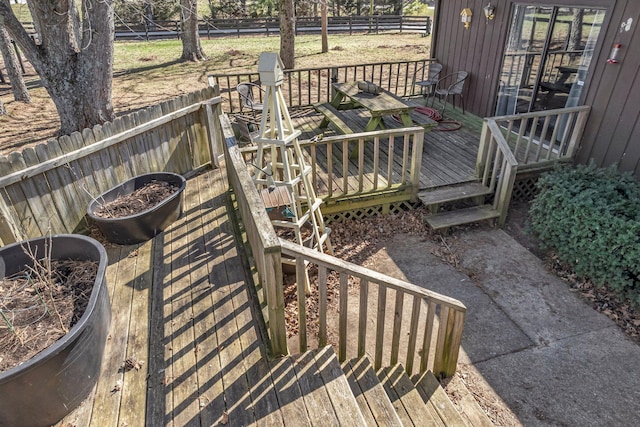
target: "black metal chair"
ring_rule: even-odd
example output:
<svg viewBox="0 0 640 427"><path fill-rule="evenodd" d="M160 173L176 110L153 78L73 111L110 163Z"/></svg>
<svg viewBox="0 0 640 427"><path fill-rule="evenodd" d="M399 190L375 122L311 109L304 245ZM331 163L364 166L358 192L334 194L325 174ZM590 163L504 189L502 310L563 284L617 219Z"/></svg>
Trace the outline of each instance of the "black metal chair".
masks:
<svg viewBox="0 0 640 427"><path fill-rule="evenodd" d="M262 91L262 89L259 85L252 83L242 83L237 85L236 89L240 97L241 105L241 112L245 109L249 109L255 118L256 112L263 112L264 104L256 101L253 94L253 90Z"/></svg>
<svg viewBox="0 0 640 427"><path fill-rule="evenodd" d="M462 108L463 114L465 113L463 91L465 82L469 76L469 73L465 71L459 71L445 76L441 79L439 79L434 93L434 98L432 101L432 107L436 96L437 97L443 100L443 105L441 113L443 115L446 108L448 97L453 97L452 104L455 109L455 97L456 95L460 97L460 101Z"/></svg>
<svg viewBox="0 0 640 427"><path fill-rule="evenodd" d="M432 62L427 65L417 68L413 77L412 86L416 86L419 87L420 93L425 98L433 96L435 88L438 82L438 78L444 65L436 62ZM423 80L425 76L425 68L428 68L426 75L427 79Z"/></svg>

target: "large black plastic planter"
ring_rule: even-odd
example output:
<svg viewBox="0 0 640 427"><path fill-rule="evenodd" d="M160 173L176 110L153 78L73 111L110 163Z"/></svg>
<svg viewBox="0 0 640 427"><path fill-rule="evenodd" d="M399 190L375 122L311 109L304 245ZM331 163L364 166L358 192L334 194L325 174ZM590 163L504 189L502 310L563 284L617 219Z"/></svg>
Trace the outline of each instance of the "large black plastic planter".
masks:
<svg viewBox="0 0 640 427"><path fill-rule="evenodd" d="M186 186L186 180L180 175L172 173L151 173L135 177L93 199L87 210L89 216L97 225L108 241L119 244L128 245L144 242L152 238L162 231L179 218L182 212L182 193ZM124 195L132 193L152 181L166 182L179 188L179 190L152 208L134 215L116 218L103 218L95 215L96 210L103 204L108 203Z"/></svg>
<svg viewBox="0 0 640 427"><path fill-rule="evenodd" d="M99 262L95 283L84 314L68 333L51 346L24 363L0 374L0 426L47 426L57 422L80 404L89 394L98 378L111 318L111 312L108 293L105 281L105 272L107 265L107 255L103 246L94 239L79 235L57 235L13 244L0 248L0 278L14 274L34 264L22 247L27 245L38 254L45 254L46 240L51 239L52 259L90 260Z"/></svg>

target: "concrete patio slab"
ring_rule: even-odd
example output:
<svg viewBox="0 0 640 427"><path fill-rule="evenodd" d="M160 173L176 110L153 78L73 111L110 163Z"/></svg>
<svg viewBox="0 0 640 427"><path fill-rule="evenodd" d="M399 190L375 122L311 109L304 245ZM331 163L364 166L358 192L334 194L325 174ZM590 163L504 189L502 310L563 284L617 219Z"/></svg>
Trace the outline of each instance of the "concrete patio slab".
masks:
<svg viewBox="0 0 640 427"><path fill-rule="evenodd" d="M640 425L640 346L631 340L607 317L595 311L559 278L545 269L544 263L501 230L484 226L448 236L447 241L460 260L458 269L445 263L431 253L437 243L411 235L397 235L389 238L374 258L377 270L459 299L467 305L461 364L472 364L472 370L482 376L482 381L495 391L523 425L542 426L633 426Z"/></svg>

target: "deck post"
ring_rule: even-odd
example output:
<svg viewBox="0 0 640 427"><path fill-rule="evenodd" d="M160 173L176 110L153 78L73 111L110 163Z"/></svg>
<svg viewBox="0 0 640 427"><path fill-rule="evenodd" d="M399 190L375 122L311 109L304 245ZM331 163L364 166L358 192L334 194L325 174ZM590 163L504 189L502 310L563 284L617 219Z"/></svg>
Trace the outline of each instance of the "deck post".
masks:
<svg viewBox="0 0 640 427"><path fill-rule="evenodd" d="M487 152L489 148L490 144L490 138L491 136L487 124L486 118L483 123L479 144L475 170L476 178L482 178L486 167L487 157Z"/></svg>
<svg viewBox="0 0 640 427"><path fill-rule="evenodd" d="M503 176L500 178L501 182L499 186L499 190L496 196L497 205L496 207L500 214L498 221L498 226L503 226L506 220L508 209L510 204L517 171L517 165L509 165L505 160L503 170Z"/></svg>
<svg viewBox="0 0 640 427"><path fill-rule="evenodd" d="M222 108L219 98L214 98L205 104L206 120L206 126L209 138L209 148L212 165L216 167L216 168L220 166L219 158L223 151L222 152L220 141L224 141L224 137L220 121L216 121L215 118L222 114ZM214 95L218 97L220 94L219 85L213 85L214 91Z"/></svg>
<svg viewBox="0 0 640 427"><path fill-rule="evenodd" d="M265 247L264 260L264 264L265 270L263 279L264 281L264 288L267 294L266 298L268 307L268 328L270 340L272 356L276 357L283 356L288 354L286 339L286 332L284 294L282 280L283 275L282 272L281 249L279 247L270 249L269 252Z"/></svg>
<svg viewBox="0 0 640 427"><path fill-rule="evenodd" d="M581 141L584 130L590 111L590 109L582 110L583 111L578 112L578 116L575 124L574 125L573 130L565 156L572 159L577 145Z"/></svg>
<svg viewBox="0 0 640 427"><path fill-rule="evenodd" d="M414 143L414 147L412 151L411 168L410 177L412 189L411 190L411 200L416 202L420 188L420 179L421 165L424 141L424 130L415 132L413 137Z"/></svg>

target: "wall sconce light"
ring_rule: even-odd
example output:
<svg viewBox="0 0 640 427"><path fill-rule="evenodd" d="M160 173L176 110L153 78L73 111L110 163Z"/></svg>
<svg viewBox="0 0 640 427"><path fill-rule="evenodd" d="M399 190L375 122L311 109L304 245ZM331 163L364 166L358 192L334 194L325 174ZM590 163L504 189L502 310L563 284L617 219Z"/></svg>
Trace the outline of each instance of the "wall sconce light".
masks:
<svg viewBox="0 0 640 427"><path fill-rule="evenodd" d="M493 20L495 17L495 6L493 5L489 2L486 6L483 7L484 14L487 20Z"/></svg>
<svg viewBox="0 0 640 427"><path fill-rule="evenodd" d="M470 8L464 8L461 12L460 14L461 18L461 22L465 24L464 25L465 29L469 29L472 17L472 12Z"/></svg>

